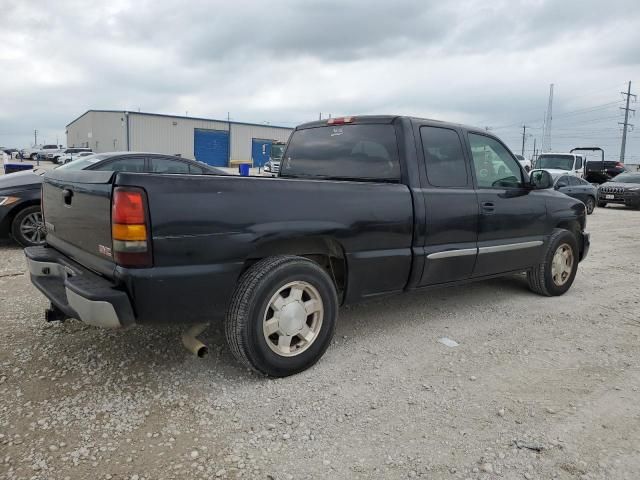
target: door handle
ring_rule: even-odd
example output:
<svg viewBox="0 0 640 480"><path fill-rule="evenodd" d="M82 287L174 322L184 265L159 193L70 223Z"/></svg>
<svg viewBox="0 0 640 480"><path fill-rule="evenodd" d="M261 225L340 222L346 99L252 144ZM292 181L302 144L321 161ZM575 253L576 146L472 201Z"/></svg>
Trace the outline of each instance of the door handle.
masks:
<svg viewBox="0 0 640 480"><path fill-rule="evenodd" d="M493 213L495 209L495 206L493 202L483 202L482 205L482 210L486 213Z"/></svg>

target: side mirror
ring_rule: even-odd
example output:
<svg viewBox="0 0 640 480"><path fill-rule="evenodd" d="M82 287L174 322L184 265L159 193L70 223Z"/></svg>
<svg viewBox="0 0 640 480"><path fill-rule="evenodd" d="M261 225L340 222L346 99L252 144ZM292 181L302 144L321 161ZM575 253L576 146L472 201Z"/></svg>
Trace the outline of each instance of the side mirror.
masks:
<svg viewBox="0 0 640 480"><path fill-rule="evenodd" d="M550 173L545 170L536 170L531 173L530 178L530 184L531 188L536 190L552 188L553 184L553 180Z"/></svg>

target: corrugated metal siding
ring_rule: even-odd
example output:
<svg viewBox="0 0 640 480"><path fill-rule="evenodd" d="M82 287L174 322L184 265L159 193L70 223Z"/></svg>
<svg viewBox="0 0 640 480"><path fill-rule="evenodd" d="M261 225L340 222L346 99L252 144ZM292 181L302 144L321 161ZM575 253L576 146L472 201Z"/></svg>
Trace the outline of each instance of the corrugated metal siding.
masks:
<svg viewBox="0 0 640 480"><path fill-rule="evenodd" d="M91 111L78 119L67 127L67 146L88 147L99 153L113 151L126 150L126 137L123 112L95 112Z"/></svg>
<svg viewBox="0 0 640 480"><path fill-rule="evenodd" d="M134 151L145 151L169 154L179 154L186 158L194 159L195 129L229 130L229 123L222 121L158 115L129 112L129 150ZM97 152L122 151L127 149L126 119L124 112L98 111L90 111L67 126L67 146L88 146ZM286 142L292 130L267 126L236 124L232 122L230 138L231 160L251 162L252 139L278 140Z"/></svg>
<svg viewBox="0 0 640 480"><path fill-rule="evenodd" d="M265 126L258 126L235 124L232 123L231 132L231 160L251 161L252 147L252 141L254 138L259 139L268 139L286 142L290 135L292 130L288 130L284 129Z"/></svg>
<svg viewBox="0 0 640 480"><path fill-rule="evenodd" d="M193 120L181 118L155 116L149 115L138 115L134 112L130 112L130 150L137 151L154 152L168 154L179 154L186 158L194 159L194 129L228 130L228 124L224 122Z"/></svg>

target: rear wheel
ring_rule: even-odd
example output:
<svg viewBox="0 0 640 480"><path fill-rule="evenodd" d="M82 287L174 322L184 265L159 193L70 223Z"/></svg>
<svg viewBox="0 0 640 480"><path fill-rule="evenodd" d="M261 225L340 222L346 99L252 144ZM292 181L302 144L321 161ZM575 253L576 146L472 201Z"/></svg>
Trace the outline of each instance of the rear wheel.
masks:
<svg viewBox="0 0 640 480"><path fill-rule="evenodd" d="M587 214L592 214L595 208L596 202L594 198L589 196L585 203L586 209Z"/></svg>
<svg viewBox="0 0 640 480"><path fill-rule="evenodd" d="M278 256L261 260L247 270L240 279L231 301L225 320L225 334L232 353L243 364L263 374L276 377L283 377L303 371L317 362L327 349L334 334L338 304L336 291L333 281L324 269L309 259L293 256Z"/></svg>
<svg viewBox="0 0 640 480"><path fill-rule="evenodd" d="M16 214L12 222L11 229L12 236L22 247L41 245L45 243L46 231L40 206L36 205L25 208Z"/></svg>
<svg viewBox="0 0 640 480"><path fill-rule="evenodd" d="M530 289L536 293L546 296L558 296L564 294L571 287L576 275L579 257L576 239L572 232L562 229L555 229L549 240L547 250L544 255L543 261L526 274Z"/></svg>

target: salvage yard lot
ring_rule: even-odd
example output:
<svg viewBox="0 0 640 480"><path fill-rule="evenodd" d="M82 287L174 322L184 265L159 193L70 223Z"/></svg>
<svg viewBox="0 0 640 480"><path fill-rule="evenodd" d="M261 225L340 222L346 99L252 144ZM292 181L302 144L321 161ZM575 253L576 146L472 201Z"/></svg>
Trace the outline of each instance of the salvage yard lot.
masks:
<svg viewBox="0 0 640 480"><path fill-rule="evenodd" d="M563 297L545 298L529 293L524 277L518 276L449 289L438 289L381 300L341 310L334 344L315 367L296 376L277 380L262 378L239 367L227 349L220 326L214 324L203 336L212 347L206 359L192 358L180 344L180 330L138 328L110 333L72 321L48 324L42 320L47 301L29 283L21 250L9 242L0 243L0 478L251 478L268 479L341 478L522 479L636 479L640 468L640 212L612 207L598 210L587 221L593 244L571 290ZM443 336L460 344L452 349L437 342Z"/></svg>

